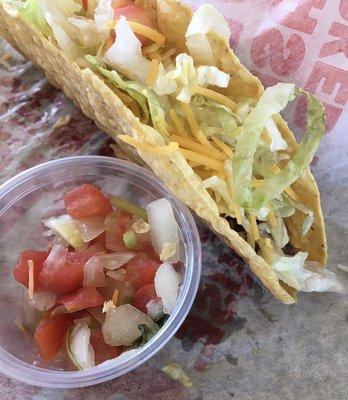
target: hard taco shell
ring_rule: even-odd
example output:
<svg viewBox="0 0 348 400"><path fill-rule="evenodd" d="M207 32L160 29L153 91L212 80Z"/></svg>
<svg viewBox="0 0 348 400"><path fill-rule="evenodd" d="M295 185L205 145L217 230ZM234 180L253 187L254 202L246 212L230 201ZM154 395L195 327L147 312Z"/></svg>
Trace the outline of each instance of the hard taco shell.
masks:
<svg viewBox="0 0 348 400"><path fill-rule="evenodd" d="M129 155L131 159L152 169L155 173L179 199L185 203L221 237L225 243L245 260L253 271L276 298L286 304L296 303L296 290L279 281L273 269L238 233L231 229L227 220L220 215L217 205L203 186L201 179L194 173L179 149L173 149L166 154L156 156L146 151L136 151L117 138L121 134L126 134L145 144L165 147L165 143L159 132L149 126L142 124L124 104L104 80L89 68L82 69L68 58L54 43L46 38L34 27L29 25L18 13L9 12L0 1L0 34L15 48L38 67L44 71L49 82L64 91L67 96L79 106L85 115L95 121L97 126L108 133L119 145L122 152ZM292 245L298 250L307 251L309 255L308 259L325 266L327 254L326 238L318 188L309 169L292 187L301 199L302 204L314 211L314 223L306 236L302 238L301 231L304 216L299 211L286 220ZM231 79L229 87L220 91L237 100L243 97L259 98L264 90L259 80L255 77L242 65L225 40L210 32L208 36L217 67L231 75ZM166 37L167 41L179 51L186 51L185 40L185 32L192 15L191 10L178 2L171 0L145 0L139 2L147 9L155 24ZM289 144L289 153L293 152L297 145L293 135L282 117L276 116L275 121L280 131Z"/></svg>

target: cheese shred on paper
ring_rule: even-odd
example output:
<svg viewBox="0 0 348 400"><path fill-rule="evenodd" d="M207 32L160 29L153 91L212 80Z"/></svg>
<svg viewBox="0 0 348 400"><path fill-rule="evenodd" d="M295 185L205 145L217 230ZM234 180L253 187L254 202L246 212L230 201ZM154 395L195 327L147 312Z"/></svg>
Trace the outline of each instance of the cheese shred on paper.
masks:
<svg viewBox="0 0 348 400"><path fill-rule="evenodd" d="M309 167L324 132L324 107L311 95L290 84L280 83L264 90L259 80L242 65L229 46L230 30L222 15L212 5L203 5L193 13L189 8L174 0L145 0L136 2L144 7L153 23L152 28L123 17L113 22L112 0L101 0L86 12L79 1L67 0L56 2L45 0L0 0L0 34L25 56L43 69L50 83L60 88L92 119L117 142L122 153L153 170L172 192L201 218L237 253L249 264L251 269L278 300L288 304L296 302L296 290L312 291L339 290L340 286L335 276L323 271L327 257L325 230L318 189ZM308 101L307 128L302 140L298 143L279 113L298 96L306 96ZM149 41L144 47L138 36ZM309 267L315 261L316 269Z"/></svg>

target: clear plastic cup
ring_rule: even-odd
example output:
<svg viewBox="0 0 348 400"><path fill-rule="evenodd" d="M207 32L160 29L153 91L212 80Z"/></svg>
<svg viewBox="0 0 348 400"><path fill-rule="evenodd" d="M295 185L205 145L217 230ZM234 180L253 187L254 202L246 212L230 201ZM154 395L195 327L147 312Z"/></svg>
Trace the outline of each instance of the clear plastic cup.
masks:
<svg viewBox="0 0 348 400"><path fill-rule="evenodd" d="M59 159L39 165L19 174L0 186L0 275L0 371L11 377L33 385L58 388L72 388L93 385L112 379L132 370L146 361L161 349L173 336L183 322L191 307L197 291L201 272L201 250L198 232L193 218L187 207L178 201L152 173L138 166L114 158L94 156L82 156ZM137 350L126 353L117 359L111 360L85 371L65 371L38 367L38 357L33 350L32 344L15 324L16 319L23 320L23 304L21 300L21 286L14 281L12 269L21 251L28 248L38 249L47 245L47 239L42 234L45 229L41 222L42 218L62 213L64 206L62 199L62 194L79 184L88 182L99 186L107 193L121 196L141 206L158 198L166 197L172 204L181 235L181 259L186 267L177 304L165 325L149 342Z"/></svg>

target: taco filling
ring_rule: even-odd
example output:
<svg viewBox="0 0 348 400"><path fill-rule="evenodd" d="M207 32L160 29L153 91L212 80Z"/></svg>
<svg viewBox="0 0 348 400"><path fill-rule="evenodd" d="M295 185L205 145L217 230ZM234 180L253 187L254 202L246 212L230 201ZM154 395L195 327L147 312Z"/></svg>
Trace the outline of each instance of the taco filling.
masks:
<svg viewBox="0 0 348 400"><path fill-rule="evenodd" d="M50 41L63 51L68 58L82 69L89 68L101 77L139 120L159 132L163 139L163 145L159 146L124 135L117 136L125 143L156 158L177 151L185 158L187 167L202 184L218 207L219 214L225 218L233 229L271 266L282 286L304 291L318 291L337 290L339 285L332 273L309 265L308 254L298 243L309 234L315 219L314 210L293 185L307 172L324 132L324 112L322 104L309 93L297 88L292 84L280 83L256 94L251 87L240 88L235 76L218 68L210 34L228 43L231 32L224 18L211 5L204 5L194 12L184 33L185 43L175 47L172 40L168 40L161 26L143 6L128 0L62 0L58 2L46 0L32 0L22 1L2 0L7 8L15 8L28 23L35 26ZM290 142L282 133L279 113L298 96L306 96L308 101L308 116L306 133L300 143ZM326 243L323 237L322 254L311 260L323 264L326 258ZM290 222L295 213L301 226L291 232Z"/></svg>

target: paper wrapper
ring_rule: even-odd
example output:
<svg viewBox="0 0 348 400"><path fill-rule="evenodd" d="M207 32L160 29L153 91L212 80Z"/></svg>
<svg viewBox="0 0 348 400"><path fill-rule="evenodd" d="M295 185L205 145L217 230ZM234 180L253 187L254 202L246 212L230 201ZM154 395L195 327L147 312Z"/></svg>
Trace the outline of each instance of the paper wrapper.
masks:
<svg viewBox="0 0 348 400"><path fill-rule="evenodd" d="M221 400L234 398L239 399L342 399L348 396L344 372L344 321L347 302L345 297L334 294L303 294L299 296L299 303L293 306L285 306L277 302L251 275L248 267L204 227L200 227L203 250L203 274L199 291L192 310L176 336L165 348L146 364L118 379L92 388L71 390L52 390L29 387L0 375L0 391L2 400L22 399L39 400L52 399L149 400L170 399ZM312 169L320 187L329 243L329 267L336 272L338 263L345 264L348 257L346 241L348 228L348 136L346 132L348 88L348 2L344 0L210 0L226 17L232 29L231 44L241 61L267 85L280 81L293 82L316 94L326 105L327 134L313 163ZM48 85L41 73L15 53L2 40L0 58L0 183L24 169L49 159L78 154L94 154L113 155L109 145L111 141L77 110L62 93ZM297 134L301 135L305 120L305 104L295 103L288 108L285 117ZM170 362L178 362L194 384L191 388L186 388L163 373L162 368ZM195 8L204 2L190 0L186 2ZM0 234L10 236L9 231ZM344 281L344 273L338 270Z"/></svg>

